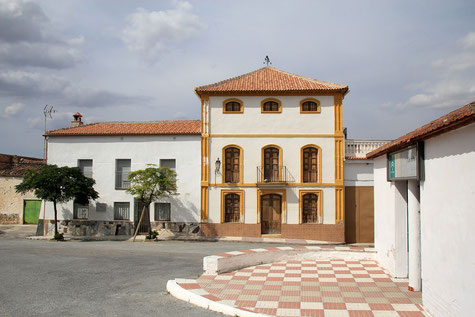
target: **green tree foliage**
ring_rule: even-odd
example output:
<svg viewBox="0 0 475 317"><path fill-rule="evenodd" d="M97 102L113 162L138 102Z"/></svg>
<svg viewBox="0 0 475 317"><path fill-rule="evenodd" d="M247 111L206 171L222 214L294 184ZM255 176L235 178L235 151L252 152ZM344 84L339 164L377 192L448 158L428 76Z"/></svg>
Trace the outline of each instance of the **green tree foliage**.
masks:
<svg viewBox="0 0 475 317"><path fill-rule="evenodd" d="M172 195L176 195L176 173L168 167L157 167L153 164L148 164L146 169L130 172L129 175L130 186L126 191L132 195L138 200L143 203L145 207L142 211L139 224L138 224L135 235L137 234L137 230L140 225L145 208L148 208L150 204L160 198ZM150 221L148 218L146 221Z"/></svg>
<svg viewBox="0 0 475 317"><path fill-rule="evenodd" d="M20 193L25 193L32 190L36 196L41 199L53 202L55 219L55 236L58 236L57 219L57 203L63 203L73 199L80 204L88 204L90 199L94 200L100 197L93 187L95 181L91 178L84 176L78 167L59 167L56 165L46 165L37 171L32 170L27 171L22 182L15 187L16 191Z"/></svg>

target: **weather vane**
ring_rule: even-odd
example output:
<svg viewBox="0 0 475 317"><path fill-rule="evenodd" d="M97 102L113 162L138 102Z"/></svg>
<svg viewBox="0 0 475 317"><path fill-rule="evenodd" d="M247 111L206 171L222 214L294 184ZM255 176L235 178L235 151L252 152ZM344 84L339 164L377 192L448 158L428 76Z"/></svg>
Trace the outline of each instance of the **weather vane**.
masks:
<svg viewBox="0 0 475 317"><path fill-rule="evenodd" d="M266 64L266 66L272 65L272 64L269 57L268 56L267 54L263 63L264 64Z"/></svg>

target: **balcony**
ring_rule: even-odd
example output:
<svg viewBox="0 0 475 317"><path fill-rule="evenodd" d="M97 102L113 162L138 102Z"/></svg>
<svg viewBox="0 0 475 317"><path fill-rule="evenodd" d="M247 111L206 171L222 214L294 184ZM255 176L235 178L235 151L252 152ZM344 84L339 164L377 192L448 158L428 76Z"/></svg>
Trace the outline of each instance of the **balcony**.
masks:
<svg viewBox="0 0 475 317"><path fill-rule="evenodd" d="M272 168L265 168L262 166L257 166L257 184L284 184L288 183L295 182L295 178L291 175L286 166L275 166Z"/></svg>
<svg viewBox="0 0 475 317"><path fill-rule="evenodd" d="M357 158L366 159L366 154L384 145L391 141L387 140L360 140L348 139L344 142L346 143L345 150L345 158L359 159Z"/></svg>

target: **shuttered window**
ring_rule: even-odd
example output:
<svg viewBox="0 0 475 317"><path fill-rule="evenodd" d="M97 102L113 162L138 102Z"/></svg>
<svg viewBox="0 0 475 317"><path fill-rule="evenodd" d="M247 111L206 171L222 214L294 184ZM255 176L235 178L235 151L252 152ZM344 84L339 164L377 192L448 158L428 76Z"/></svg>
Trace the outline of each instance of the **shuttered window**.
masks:
<svg viewBox="0 0 475 317"><path fill-rule="evenodd" d="M170 221L171 217L171 204L169 203L155 203L155 208L154 215L155 221Z"/></svg>
<svg viewBox="0 0 475 317"><path fill-rule="evenodd" d="M318 197L316 194L308 193L309 194L304 194L302 198L303 199L302 206L302 223L319 223L318 216Z"/></svg>
<svg viewBox="0 0 475 317"><path fill-rule="evenodd" d="M225 174L225 183L240 183L240 158L241 152L239 148L233 147L229 147L225 149L225 166L224 170Z"/></svg>
<svg viewBox="0 0 475 317"><path fill-rule="evenodd" d="M128 202L115 202L114 205L114 220L129 220L130 218L130 203Z"/></svg>
<svg viewBox="0 0 475 317"><path fill-rule="evenodd" d="M228 112L241 112L241 110L242 104L237 101L230 101L225 104L225 111Z"/></svg>
<svg viewBox="0 0 475 317"><path fill-rule="evenodd" d="M278 102L274 101L268 101L264 103L263 106L262 110L265 112L278 112L279 110L279 106Z"/></svg>
<svg viewBox="0 0 475 317"><path fill-rule="evenodd" d="M91 178L92 178L93 174L93 160L89 159L82 159L78 160L78 165L80 169L84 176Z"/></svg>
<svg viewBox="0 0 475 317"><path fill-rule="evenodd" d="M302 162L303 166L302 170L303 174L303 183L318 183L318 149L314 147L307 147L303 149L302 154L303 155Z"/></svg>
<svg viewBox="0 0 475 317"><path fill-rule="evenodd" d="M224 195L224 222L240 222L240 195L232 193L229 193Z"/></svg>
<svg viewBox="0 0 475 317"><path fill-rule="evenodd" d="M116 189L124 189L130 187L130 183L128 179L128 176L131 170L131 160L129 159L117 159L116 162L116 183L115 185Z"/></svg>

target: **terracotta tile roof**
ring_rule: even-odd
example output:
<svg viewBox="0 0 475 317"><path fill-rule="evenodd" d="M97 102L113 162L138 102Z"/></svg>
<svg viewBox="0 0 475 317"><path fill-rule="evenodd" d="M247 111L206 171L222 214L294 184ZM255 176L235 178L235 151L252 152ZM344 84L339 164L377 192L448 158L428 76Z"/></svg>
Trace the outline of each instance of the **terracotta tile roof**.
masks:
<svg viewBox="0 0 475 317"><path fill-rule="evenodd" d="M369 158L364 157L348 156L346 156L345 159L348 160L366 160Z"/></svg>
<svg viewBox="0 0 475 317"><path fill-rule="evenodd" d="M307 92L312 91L339 92L346 93L348 90L348 86L318 80L285 72L272 67L267 66L251 72L212 84L197 87L195 90L198 94L212 94L256 92Z"/></svg>
<svg viewBox="0 0 475 317"><path fill-rule="evenodd" d="M21 156L4 154L0 154L0 176L14 176L16 177L25 175L26 170L31 169L38 170L41 166L45 165L44 159Z"/></svg>
<svg viewBox="0 0 475 317"><path fill-rule="evenodd" d="M371 152L366 155L367 158L373 158L378 157L387 153L396 151L418 142L456 129L475 122L475 101L472 102L441 117L397 139Z"/></svg>
<svg viewBox="0 0 475 317"><path fill-rule="evenodd" d="M101 122L86 124L76 127L72 127L55 130L47 131L46 136L94 136L117 135L200 135L201 121L199 120L180 120L178 121L129 121L107 122Z"/></svg>

